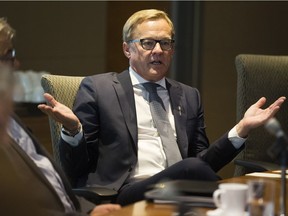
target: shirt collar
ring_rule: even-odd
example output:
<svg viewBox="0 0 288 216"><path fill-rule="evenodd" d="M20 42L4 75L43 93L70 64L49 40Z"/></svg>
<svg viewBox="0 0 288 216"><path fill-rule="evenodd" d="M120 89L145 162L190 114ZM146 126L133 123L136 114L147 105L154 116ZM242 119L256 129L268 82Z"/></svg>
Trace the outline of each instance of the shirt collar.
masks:
<svg viewBox="0 0 288 216"><path fill-rule="evenodd" d="M129 68L129 73L131 78L132 84L133 86L141 84L146 82L150 82L148 81L142 77L130 67ZM165 78L164 76L162 79L154 83L160 84L158 85L162 86L165 90L166 89L166 85Z"/></svg>

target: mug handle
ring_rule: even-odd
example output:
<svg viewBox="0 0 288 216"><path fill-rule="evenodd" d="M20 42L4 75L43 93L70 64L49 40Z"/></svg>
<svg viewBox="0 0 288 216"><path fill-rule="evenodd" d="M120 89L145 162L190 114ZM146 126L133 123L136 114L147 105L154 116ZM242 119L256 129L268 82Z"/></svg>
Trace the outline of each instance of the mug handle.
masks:
<svg viewBox="0 0 288 216"><path fill-rule="evenodd" d="M223 192L223 190L219 189L218 189L214 191L213 196L213 200L217 208L221 208L221 195Z"/></svg>

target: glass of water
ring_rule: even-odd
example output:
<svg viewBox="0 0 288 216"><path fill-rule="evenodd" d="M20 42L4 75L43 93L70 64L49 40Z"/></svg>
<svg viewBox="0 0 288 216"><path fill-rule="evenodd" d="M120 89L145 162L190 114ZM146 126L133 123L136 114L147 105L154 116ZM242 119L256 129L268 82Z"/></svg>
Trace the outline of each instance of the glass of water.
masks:
<svg viewBox="0 0 288 216"><path fill-rule="evenodd" d="M267 180L260 179L256 180L252 180L248 181L248 208L249 216L274 216L274 208L275 190L275 186L273 181L271 180Z"/></svg>

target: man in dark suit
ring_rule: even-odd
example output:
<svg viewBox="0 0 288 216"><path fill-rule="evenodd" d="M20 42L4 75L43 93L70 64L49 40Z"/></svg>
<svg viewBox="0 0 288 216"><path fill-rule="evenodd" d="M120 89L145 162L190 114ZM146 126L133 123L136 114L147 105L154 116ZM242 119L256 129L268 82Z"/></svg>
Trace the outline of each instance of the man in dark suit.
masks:
<svg viewBox="0 0 288 216"><path fill-rule="evenodd" d="M148 187L160 181L170 179L219 180L216 172L233 159L241 150L250 130L262 125L278 111L286 97L281 97L266 109L261 109L267 99L262 98L250 107L241 121L232 129L210 146L205 132L204 113L199 92L194 88L165 77L172 59L174 50L174 28L172 23L165 12L157 10L144 10L135 13L128 19L123 28L123 52L129 60L130 68L122 73L108 73L86 77L81 84L73 108L73 112L48 94L44 94L48 104L38 106L42 111L53 117L63 125L60 144L61 158L65 171L76 185L100 185L119 191L117 202L124 205L143 199L144 194ZM164 127L173 129L168 134L173 135L168 140L176 140L174 154L170 154L161 132L161 127L157 125L157 117L153 116L153 108L149 108L149 103L155 99L150 98L150 93L146 86L146 82L158 84L157 93L162 100L170 125ZM174 162L170 163L170 157L175 157Z"/></svg>
<svg viewBox="0 0 288 216"><path fill-rule="evenodd" d="M7 212L5 215L14 215L17 211L23 215L30 212L30 215L58 215L82 213L86 216L90 211L92 216L98 216L121 207L117 205L100 205L95 208L95 205L82 198L76 198L65 175L45 150L26 127L21 122L12 110L13 75L12 71L18 64L16 59L12 41L15 33L14 29L7 23L5 19L0 18L0 113L0 139L1 143L0 148L2 177L0 179L1 184L0 189L2 198L6 200L1 202L1 213Z"/></svg>

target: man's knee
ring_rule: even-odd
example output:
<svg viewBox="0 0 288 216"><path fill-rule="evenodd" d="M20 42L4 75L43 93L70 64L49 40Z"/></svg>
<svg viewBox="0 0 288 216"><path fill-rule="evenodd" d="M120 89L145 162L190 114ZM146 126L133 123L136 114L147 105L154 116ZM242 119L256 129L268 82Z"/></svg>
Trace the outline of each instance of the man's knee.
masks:
<svg viewBox="0 0 288 216"><path fill-rule="evenodd" d="M202 160L198 158L187 158L183 160L182 161L182 166L188 168L186 169L195 170L193 169L197 170L202 168L206 168L208 166L209 168L209 165L205 162Z"/></svg>
<svg viewBox="0 0 288 216"><path fill-rule="evenodd" d="M181 165L183 170L189 178L197 180L219 180L219 178L217 175L207 163L202 160L198 158L187 158L182 161L182 165Z"/></svg>

